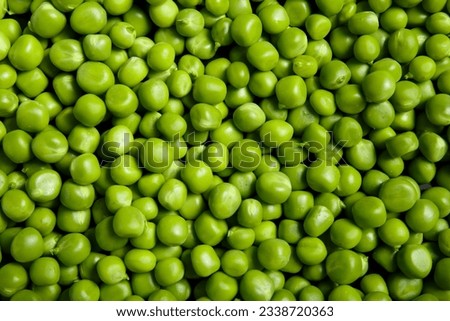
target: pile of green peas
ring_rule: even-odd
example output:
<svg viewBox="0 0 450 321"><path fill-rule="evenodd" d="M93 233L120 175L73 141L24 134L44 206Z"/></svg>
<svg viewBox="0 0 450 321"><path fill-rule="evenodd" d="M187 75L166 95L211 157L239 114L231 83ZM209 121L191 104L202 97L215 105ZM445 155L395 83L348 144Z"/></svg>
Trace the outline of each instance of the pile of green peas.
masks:
<svg viewBox="0 0 450 321"><path fill-rule="evenodd" d="M0 0L0 300L450 300L450 0L157 0Z"/></svg>

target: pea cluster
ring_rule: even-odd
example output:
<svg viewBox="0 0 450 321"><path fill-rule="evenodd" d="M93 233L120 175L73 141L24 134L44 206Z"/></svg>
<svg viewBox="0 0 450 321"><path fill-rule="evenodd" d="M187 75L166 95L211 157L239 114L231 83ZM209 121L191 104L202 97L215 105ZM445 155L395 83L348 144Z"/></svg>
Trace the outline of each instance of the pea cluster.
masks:
<svg viewBox="0 0 450 321"><path fill-rule="evenodd" d="M0 300L450 300L450 38L450 0L155 0L0 0Z"/></svg>

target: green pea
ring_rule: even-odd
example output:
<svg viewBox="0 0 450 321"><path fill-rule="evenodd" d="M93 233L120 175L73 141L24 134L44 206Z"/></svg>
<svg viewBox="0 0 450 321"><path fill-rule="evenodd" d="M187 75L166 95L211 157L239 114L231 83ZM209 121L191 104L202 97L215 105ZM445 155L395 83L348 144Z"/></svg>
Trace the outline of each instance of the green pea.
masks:
<svg viewBox="0 0 450 321"><path fill-rule="evenodd" d="M362 86L363 91L367 101L370 102L379 103L387 100L394 94L395 90L395 81L391 74L386 71L378 70L370 73L363 79ZM373 90L376 86L377 90Z"/></svg>
<svg viewBox="0 0 450 321"><path fill-rule="evenodd" d="M397 263L400 269L407 277L414 278L418 278L422 279L426 277L431 271L432 265L432 261L431 256L428 250L422 245L411 244L407 244L400 249L396 256Z"/></svg>
<svg viewBox="0 0 450 321"><path fill-rule="evenodd" d="M70 25L75 32L85 35L89 34L93 34L97 33L104 28L107 22L107 13L105 9L100 4L96 2L90 3L82 3L75 7L74 8L70 15Z"/></svg>
<svg viewBox="0 0 450 321"><path fill-rule="evenodd" d="M358 245L361 240L362 236L362 230L349 219L341 218L343 219L338 219L334 221L330 228L330 237L332 242L336 245L341 248L347 249L351 249Z"/></svg>
<svg viewBox="0 0 450 321"><path fill-rule="evenodd" d="M225 99L226 91L226 86L224 82L220 79L212 76L207 75L198 76L193 85L193 97L196 101L213 105L221 102Z"/></svg>
<svg viewBox="0 0 450 321"><path fill-rule="evenodd" d="M42 62L44 55L44 49L39 41L34 35L25 34L18 37L12 45L8 52L8 58L11 64L17 69L23 71L28 71L36 68Z"/></svg>
<svg viewBox="0 0 450 321"><path fill-rule="evenodd" d="M380 274L366 274L361 280L360 284L363 291L363 292L367 294L373 292L380 292L388 294L388 290L386 282Z"/></svg>
<svg viewBox="0 0 450 321"><path fill-rule="evenodd" d="M236 16L231 25L231 35L234 41L240 46L247 47L256 42L260 37L262 33L263 27L262 23L258 16L252 13L247 13Z"/></svg>
<svg viewBox="0 0 450 321"><path fill-rule="evenodd" d="M46 236L52 232L56 224L56 216L54 212L50 209L42 207L36 207L30 216L25 222L27 227L33 227L41 233L41 235Z"/></svg>
<svg viewBox="0 0 450 321"><path fill-rule="evenodd" d="M240 294L244 300L249 300L268 301L272 296L274 291L274 287L271 279L263 272L255 269L251 269L245 273L240 281L239 286Z"/></svg>
<svg viewBox="0 0 450 321"><path fill-rule="evenodd" d="M51 63L56 67L61 70L67 72L71 72L77 70L85 60L82 46L80 42L76 40L72 39L64 39L59 41L52 45L50 49L49 55Z"/></svg>
<svg viewBox="0 0 450 321"><path fill-rule="evenodd" d="M56 259L49 257L41 257L32 262L30 269L30 278L33 283L38 286L49 285L57 283L59 280L60 272L60 268L58 263Z"/></svg>
<svg viewBox="0 0 450 321"><path fill-rule="evenodd" d="M13 239L11 243L11 249L10 247L11 254L15 261L23 263L26 262L30 262L42 256L44 248L44 244L43 239L39 231L32 227L25 227L18 232Z"/></svg>
<svg viewBox="0 0 450 321"><path fill-rule="evenodd" d="M350 70L345 63L339 60L333 60L326 63L321 68L319 77L320 83L325 89L334 90L338 89L347 84L350 79L351 75Z"/></svg>
<svg viewBox="0 0 450 321"><path fill-rule="evenodd" d="M100 278L104 283L109 285L116 284L128 278L126 274L126 269L125 264L122 259L116 256L104 256L97 262L96 267L97 272Z"/></svg>
<svg viewBox="0 0 450 321"><path fill-rule="evenodd" d="M85 185L80 185L76 183L71 179L65 181L62 185L60 193L59 198L62 204L68 208L74 210L82 210L87 209L92 206L95 199L95 192L94 188L91 184Z"/></svg>
<svg viewBox="0 0 450 321"><path fill-rule="evenodd" d="M120 81L128 84L130 78L134 79L137 78L136 75L140 75L143 79L148 72L148 68L144 60L140 58L134 57L129 58L125 49L112 48L110 53L107 58L103 62L115 73L120 72ZM131 77L129 75L128 77L124 75L125 71L132 71L137 73Z"/></svg>
<svg viewBox="0 0 450 321"><path fill-rule="evenodd" d="M319 9L321 11L327 16L332 16L340 12L341 11L344 4L344 1L339 0L332 3L328 2L324 0L317 0L315 2Z"/></svg>
<svg viewBox="0 0 450 321"><path fill-rule="evenodd" d="M325 16L318 14L312 14L307 18L305 22L305 26L306 30L311 38L314 40L319 40L325 38L330 31L331 29L331 21Z"/></svg>
<svg viewBox="0 0 450 321"><path fill-rule="evenodd" d="M69 298L74 301L98 301L100 297L100 289L98 285L92 281L87 279L83 279L73 283L69 289Z"/></svg>
<svg viewBox="0 0 450 321"><path fill-rule="evenodd" d="M250 63L256 68L261 71L267 71L271 70L275 67L277 63L279 58L279 54L274 45L267 41L260 41L253 44L248 48L247 53L247 58Z"/></svg>
<svg viewBox="0 0 450 321"><path fill-rule="evenodd" d="M218 219L214 217L210 212L204 212L195 219L194 225L196 234L203 243L208 244L212 246L216 245L223 240L227 233L228 225L225 220Z"/></svg>
<svg viewBox="0 0 450 321"><path fill-rule="evenodd" d="M183 244L186 240L188 235L188 227L185 219L180 216L174 215L167 215L158 222L156 226L156 231L158 239L163 243L170 246Z"/></svg>
<svg viewBox="0 0 450 321"><path fill-rule="evenodd" d="M407 277L400 273L395 273L388 276L387 282L389 293L393 300L410 300L416 297L421 293L423 286L423 280L416 278L411 278Z"/></svg>
<svg viewBox="0 0 450 321"><path fill-rule="evenodd" d="M325 245L321 239L314 237L304 237L297 243L296 248L296 254L301 262L308 265L313 265L318 264L325 260L327 254L327 250Z"/></svg>
<svg viewBox="0 0 450 321"><path fill-rule="evenodd" d="M16 129L11 131L7 132L2 141L3 151L8 158L15 163L24 163L32 159L32 155L32 147L31 149L32 141L32 137L26 132L20 129Z"/></svg>
<svg viewBox="0 0 450 321"><path fill-rule="evenodd" d="M204 103L197 103L191 108L189 112L191 123L194 129L198 131L207 131L217 129L221 125L222 121L222 117L220 111L216 108L210 104Z"/></svg>
<svg viewBox="0 0 450 321"><path fill-rule="evenodd" d="M439 208L439 212L440 218L442 218L448 216L450 212L450 205L448 201L448 194L449 196L448 190L442 187L438 186L435 186L430 188L423 192L422 197L422 198L431 200Z"/></svg>
<svg viewBox="0 0 450 321"><path fill-rule="evenodd" d="M208 202L211 213L218 219L223 219L231 217L238 209L241 203L241 196L237 187L229 183L222 183L215 186L210 192L208 198Z"/></svg>
<svg viewBox="0 0 450 321"><path fill-rule="evenodd" d="M362 260L359 254L351 250L345 249L341 250L337 250L329 254L326 259L326 272L330 279L339 284L344 285L350 284L360 278L362 273Z"/></svg>
<svg viewBox="0 0 450 321"><path fill-rule="evenodd" d="M52 129L40 132L36 135L31 142L31 149L36 157L40 160L44 162L51 163L55 163L61 160L67 152L69 147L68 145L68 141L64 135L60 131Z"/></svg>
<svg viewBox="0 0 450 321"><path fill-rule="evenodd" d="M0 287L0 293L4 296L9 298L19 291L26 288L29 281L29 278L26 270L20 263L11 262L3 265L0 269L0 275L3 281Z"/></svg>
<svg viewBox="0 0 450 321"><path fill-rule="evenodd" d="M162 206L163 206L167 209L172 210L177 210L181 208L186 199L187 195L187 189L185 184L181 181L173 178L166 181L161 187L158 193L158 200Z"/></svg>
<svg viewBox="0 0 450 321"><path fill-rule="evenodd" d="M333 223L334 217L330 210L324 206L320 205L314 205L308 212L305 218L303 225L304 230L308 235L313 237L317 237L321 235L327 231Z"/></svg>
<svg viewBox="0 0 450 321"><path fill-rule="evenodd" d="M1 208L4 214L10 219L15 222L22 222L28 219L32 214L35 208L35 204L33 200L23 191L19 189L10 189L3 194L1 201Z"/></svg>
<svg viewBox="0 0 450 321"><path fill-rule="evenodd" d="M375 12L367 11L362 11L355 14L349 19L348 24L349 31L357 35L366 35L370 34L374 32L378 29L379 25L379 21L377 16Z"/></svg>
<svg viewBox="0 0 450 321"><path fill-rule="evenodd" d="M115 81L113 73L111 69L105 64L101 62L93 61L87 61L80 65L81 66L77 69L77 73L76 77L79 87L88 93L100 95L104 93L113 85Z"/></svg>
<svg viewBox="0 0 450 321"><path fill-rule="evenodd" d="M389 245L394 247L399 246L407 242L410 235L410 233L405 223L397 218L389 218L378 230L378 234L381 240L385 243Z"/></svg>
<svg viewBox="0 0 450 321"><path fill-rule="evenodd" d="M62 236L58 241L54 250L54 252L60 262L66 266L74 266L84 261L88 256L92 247L88 238L82 234L78 233L69 233Z"/></svg>
<svg viewBox="0 0 450 321"><path fill-rule="evenodd" d="M144 232L145 224L145 217L140 210L132 206L124 206L117 210L114 215L113 220L113 225L114 233L118 236L124 238L132 238L140 236Z"/></svg>
<svg viewBox="0 0 450 321"><path fill-rule="evenodd" d="M420 195L417 184L411 180L409 180L402 176L398 177L392 178L382 184L380 188L379 195L380 198L384 203L388 211L399 212L403 212L409 210L416 202Z"/></svg>

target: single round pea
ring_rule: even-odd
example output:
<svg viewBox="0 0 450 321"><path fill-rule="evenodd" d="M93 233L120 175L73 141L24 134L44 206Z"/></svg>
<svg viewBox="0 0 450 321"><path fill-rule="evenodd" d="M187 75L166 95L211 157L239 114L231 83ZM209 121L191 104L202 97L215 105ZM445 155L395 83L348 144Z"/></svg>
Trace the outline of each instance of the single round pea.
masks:
<svg viewBox="0 0 450 321"><path fill-rule="evenodd" d="M328 192L333 192L337 187L339 183L340 178L340 174L339 170L335 165L331 164L324 160L318 160L314 161L307 169L306 174L306 179L309 186L311 188L315 191L323 193Z"/></svg>
<svg viewBox="0 0 450 321"><path fill-rule="evenodd" d="M85 235L78 233L69 233L62 236L58 241L54 250L54 252L57 258L63 265L68 266L75 266L79 264L85 260L88 256L91 250L91 244L89 240Z"/></svg>
<svg viewBox="0 0 450 321"><path fill-rule="evenodd" d="M74 8L70 15L70 25L74 31L82 35L93 34L97 33L105 27L107 20L107 12L104 7L94 1L93 3L82 3Z"/></svg>
<svg viewBox="0 0 450 321"><path fill-rule="evenodd" d="M320 205L314 205L308 212L303 223L304 230L308 235L313 237L317 237L321 235L327 231L333 223L334 217L331 211L327 207Z"/></svg>
<svg viewBox="0 0 450 321"><path fill-rule="evenodd" d="M432 265L432 259L430 254L427 248L422 245L411 244L403 245L396 255L397 264L399 268L407 277L412 278L417 278L422 279L426 277L431 271Z"/></svg>
<svg viewBox="0 0 450 321"><path fill-rule="evenodd" d="M115 212L113 219L113 225L114 233L123 238L131 238L140 236L144 231L146 221L144 216L140 210L132 206L126 206L122 207Z"/></svg>
<svg viewBox="0 0 450 321"><path fill-rule="evenodd" d="M176 215L167 215L162 218L156 225L156 231L158 239L163 243L170 246L183 244L186 240L188 236L188 226L185 219L183 217Z"/></svg>
<svg viewBox="0 0 450 321"><path fill-rule="evenodd" d="M102 62L94 61L87 61L82 64L77 70L76 77L77 83L85 92L94 94L99 95L103 94L114 84L115 80L114 75L112 71L107 65Z"/></svg>
<svg viewBox="0 0 450 321"><path fill-rule="evenodd" d="M19 37L12 43L11 47L8 52L8 58L11 64L17 69L23 71L31 70L36 68L42 62L44 55L44 49L39 41L35 36L28 34L24 34Z"/></svg>
<svg viewBox="0 0 450 321"><path fill-rule="evenodd" d="M342 285L350 284L357 280L357 279L361 277L362 269L362 260L359 254L351 250L346 249L342 250L337 250L329 254L326 259L326 271L329 278L335 282Z"/></svg>
<svg viewBox="0 0 450 321"><path fill-rule="evenodd" d="M59 264L55 258L49 257L41 257L32 262L30 266L30 279L34 285L40 286L47 285L55 284L59 281L60 273L60 269Z"/></svg>
<svg viewBox="0 0 450 321"><path fill-rule="evenodd" d="M96 283L91 280L86 279L82 279L72 284L69 289L69 298L74 301L98 301L100 297L100 291L99 287Z"/></svg>
<svg viewBox="0 0 450 321"><path fill-rule="evenodd" d="M381 240L385 243L393 247L402 245L408 241L410 233L408 228L404 222L397 218L389 218L378 230L378 234Z"/></svg>
<svg viewBox="0 0 450 321"><path fill-rule="evenodd" d="M321 239L314 237L302 237L296 246L296 254L299 259L303 264L312 265L318 264L325 260L327 253L327 249L325 245Z"/></svg>
<svg viewBox="0 0 450 321"><path fill-rule="evenodd" d="M418 188L417 183L411 181L402 176L398 177L392 178L382 184L378 195L385 205L385 206L388 211L399 212L403 212L408 210L413 207L416 201L419 199L420 195Z"/></svg>
<svg viewBox="0 0 450 321"><path fill-rule="evenodd" d="M275 89L275 93L279 102L281 108L290 109L300 106L304 104L306 100L306 85L303 79L296 75L291 75L281 78L277 83Z"/></svg>
<svg viewBox="0 0 450 321"><path fill-rule="evenodd" d="M361 240L362 236L362 230L355 224L350 220L345 218L341 218L334 221L330 228L330 237L332 242L336 245L341 248L347 249L351 249L358 245Z"/></svg>
<svg viewBox="0 0 450 321"><path fill-rule="evenodd" d="M59 173L53 170L49 169L44 169L38 171L29 177L26 184L26 188L27 192L31 199L37 202L46 202L51 201L57 198L60 192L62 183Z"/></svg>
<svg viewBox="0 0 450 321"><path fill-rule="evenodd" d="M221 183L214 187L209 193L208 202L211 213L218 219L223 219L231 217L238 209L241 203L241 196L238 188L233 185L229 183Z"/></svg>
<svg viewBox="0 0 450 321"><path fill-rule="evenodd" d="M394 273L389 275L387 279L387 286L388 284L389 293L393 300L410 300L416 297L421 293L423 286L423 280L416 278L410 278L405 276L401 273Z"/></svg>
<svg viewBox="0 0 450 321"><path fill-rule="evenodd" d="M279 54L274 45L267 41L260 41L251 45L247 50L247 60L256 68L261 71L267 71L271 70L275 67L277 63L279 58Z"/></svg>
<svg viewBox="0 0 450 321"><path fill-rule="evenodd" d="M2 143L3 151L8 158L16 164L21 163L25 163L32 158L31 148L32 142L32 137L26 132L20 129L16 129L6 133L3 138Z"/></svg>
<svg viewBox="0 0 450 321"><path fill-rule="evenodd" d="M263 272L255 269L251 269L245 273L240 281L239 286L239 290L240 294L244 300L263 300L268 301L272 296L274 291L274 287L271 278Z"/></svg>
<svg viewBox="0 0 450 321"><path fill-rule="evenodd" d="M30 227L25 227L18 232L12 240L10 250L11 254L15 261L23 263L33 261L38 258L42 256L44 249L44 244L43 239L39 231L34 228Z"/></svg>
<svg viewBox="0 0 450 321"><path fill-rule="evenodd" d="M96 265L96 269L101 281L107 284L116 284L122 280L129 279L126 273L126 269L125 264L122 259L116 256L111 255L109 256L104 256L98 261Z"/></svg>
<svg viewBox="0 0 450 321"><path fill-rule="evenodd" d="M412 208L406 212L405 219L407 224L413 231L421 233L426 232L430 230L434 227L437 222L439 218L439 209L431 200L425 199L418 199Z"/></svg>
<svg viewBox="0 0 450 321"><path fill-rule="evenodd" d="M212 246L205 244L195 246L192 250L191 255L191 259L194 270L196 274L202 277L206 277L211 275L217 271L220 267L220 259L217 255Z"/></svg>
<svg viewBox="0 0 450 321"><path fill-rule="evenodd" d="M358 37L354 43L353 48L353 53L355 58L359 61L363 63L370 63L374 61L380 54L380 46L378 40L374 37L370 35L363 35Z"/></svg>
<svg viewBox="0 0 450 321"><path fill-rule="evenodd" d="M381 70L377 70L370 73L363 79L362 84L362 89L367 101L370 102L379 103L387 100L394 94L395 90L395 80L389 72Z"/></svg>
<svg viewBox="0 0 450 321"><path fill-rule="evenodd" d="M95 191L94 187L90 184L86 185L80 185L76 183L71 179L65 181L62 185L60 193L59 198L62 204L68 208L74 210L82 210L87 209L91 207L95 199Z"/></svg>
<svg viewBox="0 0 450 321"><path fill-rule="evenodd" d="M265 202L272 204L280 204L285 202L288 198L292 190L292 187L289 179L285 173L279 172L267 172L259 176L256 182L256 191L259 197ZM276 191L276 193L273 192Z"/></svg>
<svg viewBox="0 0 450 321"><path fill-rule="evenodd" d="M213 105L217 104L223 101L225 98L227 90L224 81L216 77L207 75L198 76L193 85L193 97L196 101Z"/></svg>
<svg viewBox="0 0 450 321"><path fill-rule="evenodd" d="M27 272L24 267L20 264L15 262L11 262L3 265L0 269L0 278L5 281L0 285L0 293L5 297L9 298L19 291L26 288L29 281L29 278Z"/></svg>
<svg viewBox="0 0 450 321"><path fill-rule="evenodd" d="M288 243L284 240L277 238L265 240L259 244L257 251L257 255L258 259L262 266L269 270L279 270L283 268L288 264L289 258L291 254L291 249Z"/></svg>
<svg viewBox="0 0 450 321"><path fill-rule="evenodd" d="M54 212L50 209L43 207L36 207L30 216L25 222L27 227L33 227L39 231L43 236L50 234L53 230L56 224L56 216Z"/></svg>
<svg viewBox="0 0 450 321"><path fill-rule="evenodd" d="M186 199L187 195L187 188L185 184L181 181L175 178L171 178L166 181L161 187L158 193L158 200L163 207L169 210L177 210L181 208Z"/></svg>
<svg viewBox="0 0 450 321"><path fill-rule="evenodd" d="M410 29L403 28L393 32L388 40L388 49L391 56L400 63L404 63L409 62L414 59L418 52L418 43L417 39L414 34Z"/></svg>
<svg viewBox="0 0 450 321"><path fill-rule="evenodd" d="M1 208L4 214L10 219L15 222L22 222L28 219L32 214L35 208L35 204L33 200L23 191L19 189L10 189L3 194L1 201Z"/></svg>
<svg viewBox="0 0 450 321"><path fill-rule="evenodd" d="M422 198L430 200L439 208L439 212L440 218L442 218L448 216L450 212L450 208L449 195L450 195L448 190L443 187L439 186L434 186L424 191L422 195Z"/></svg>
<svg viewBox="0 0 450 321"><path fill-rule="evenodd" d="M232 249L226 251L221 257L221 267L225 273L232 277L239 277L243 275L247 272L248 268L248 259L244 252L236 249Z"/></svg>

